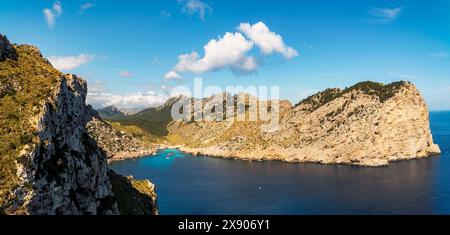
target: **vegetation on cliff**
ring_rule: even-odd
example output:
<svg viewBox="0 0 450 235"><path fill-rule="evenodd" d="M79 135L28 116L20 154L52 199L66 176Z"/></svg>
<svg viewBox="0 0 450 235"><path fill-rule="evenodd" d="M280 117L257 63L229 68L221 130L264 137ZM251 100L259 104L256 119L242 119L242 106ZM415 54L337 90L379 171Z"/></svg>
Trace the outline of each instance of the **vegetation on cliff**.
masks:
<svg viewBox="0 0 450 235"><path fill-rule="evenodd" d="M156 137L155 137L136 126L124 126L117 122L105 122L98 117L94 117L88 122L86 126L90 134L107 154L108 160L121 160L123 159L140 157L149 155L156 151L157 147L155 144L156 142L161 143L163 141Z"/></svg>
<svg viewBox="0 0 450 235"><path fill-rule="evenodd" d="M118 207L121 215L153 215L158 214L158 210L156 206L156 196L154 188L154 185L147 180L136 180L131 177L125 177L117 174L110 170L108 173L112 183L112 188L118 203Z"/></svg>
<svg viewBox="0 0 450 235"><path fill-rule="evenodd" d="M394 82L386 85L385 84L371 81L364 81L356 84L343 90L336 88L330 88L323 91L317 93L306 98L295 105L296 107L303 104L307 104L310 105L308 111L312 112L324 105L346 94L350 93L354 91L359 91L365 94L377 96L380 102L384 102L395 95L399 88L409 83L405 81Z"/></svg>
<svg viewBox="0 0 450 235"><path fill-rule="evenodd" d="M151 135L157 137L164 137L168 135L167 126L172 120L171 113L172 103L170 99L166 104L160 107L154 108L149 108L141 111L135 114L124 117L114 117L106 118L106 120L113 122L117 122L124 126L134 126L141 129L145 131Z"/></svg>
<svg viewBox="0 0 450 235"><path fill-rule="evenodd" d="M58 80L62 73L53 68L47 60L42 57L38 49L32 46L26 45L11 45L6 38L0 35L0 41L2 41L2 53L6 55L5 50L9 47L13 48L15 57L5 57L0 60L0 205L12 198L11 192L15 186L17 181L15 161L21 161L18 158L21 147L32 142L35 137L36 128L33 124L31 118L42 111L42 107L43 102L56 86Z"/></svg>
<svg viewBox="0 0 450 235"><path fill-rule="evenodd" d="M115 188L114 190L122 192L120 197L114 195L110 176L116 178L121 177L108 171L106 153L92 136L98 133L88 133L87 124L92 120L96 120L112 129L116 133L127 135L134 137L144 133L136 129L125 128L133 133L128 134L123 131L115 130L100 119L96 111L86 104L87 86L85 81L74 75L60 73L44 58L36 47L25 45L11 45L5 36L0 35L0 214L66 215L71 214L120 214L119 207L129 203L143 211L152 213L156 211L156 196L153 185L148 181L129 181L135 190ZM123 199L134 199L135 191L141 192L138 201L129 202Z"/></svg>

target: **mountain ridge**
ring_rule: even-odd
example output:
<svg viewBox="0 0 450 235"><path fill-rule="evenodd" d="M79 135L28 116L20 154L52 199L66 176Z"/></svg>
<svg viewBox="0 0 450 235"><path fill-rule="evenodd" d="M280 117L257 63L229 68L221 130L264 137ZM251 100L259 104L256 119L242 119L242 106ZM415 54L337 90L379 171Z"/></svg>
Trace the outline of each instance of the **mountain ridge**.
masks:
<svg viewBox="0 0 450 235"><path fill-rule="evenodd" d="M100 109L96 109L96 110L102 119L109 119L122 118L126 116L128 116L122 111L118 109L115 105L111 105Z"/></svg>

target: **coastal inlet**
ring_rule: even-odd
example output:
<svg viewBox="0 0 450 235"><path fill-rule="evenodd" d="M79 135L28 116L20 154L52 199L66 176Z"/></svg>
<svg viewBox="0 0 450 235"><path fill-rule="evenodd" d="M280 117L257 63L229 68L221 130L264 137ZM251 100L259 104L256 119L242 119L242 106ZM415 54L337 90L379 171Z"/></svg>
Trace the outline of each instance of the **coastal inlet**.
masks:
<svg viewBox="0 0 450 235"><path fill-rule="evenodd" d="M343 165L327 165L311 163L288 163L277 161L248 161L198 156L194 157L175 149L160 150L155 156L144 158L114 162L110 164L110 168L123 175L132 175L138 179L151 179L157 187L159 214L306 214L310 215L321 214L450 214L450 124L450 112L432 112L430 115L431 127L436 143L442 147L443 155L422 159L393 162L388 166L375 168Z"/></svg>

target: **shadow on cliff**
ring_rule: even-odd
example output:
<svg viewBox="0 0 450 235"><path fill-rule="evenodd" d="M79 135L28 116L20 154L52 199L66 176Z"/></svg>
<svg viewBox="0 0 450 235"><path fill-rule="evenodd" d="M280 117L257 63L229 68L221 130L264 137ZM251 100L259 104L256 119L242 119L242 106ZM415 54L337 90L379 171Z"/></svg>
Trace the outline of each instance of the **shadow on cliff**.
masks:
<svg viewBox="0 0 450 235"><path fill-rule="evenodd" d="M116 198L118 204L118 208L121 215L153 215L157 213L156 203L150 195L141 192L132 184L131 179L118 174L109 169L108 174L112 184L112 188Z"/></svg>

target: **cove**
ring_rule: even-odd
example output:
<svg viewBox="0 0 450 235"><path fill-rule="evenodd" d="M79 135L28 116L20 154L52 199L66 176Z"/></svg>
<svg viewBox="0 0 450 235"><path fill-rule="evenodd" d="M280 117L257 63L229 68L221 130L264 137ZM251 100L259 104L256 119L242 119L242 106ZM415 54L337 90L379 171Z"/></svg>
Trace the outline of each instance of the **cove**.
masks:
<svg viewBox="0 0 450 235"><path fill-rule="evenodd" d="M154 156L133 160L128 160L111 163L110 168L123 175L132 175L138 179L150 179L156 186L160 214L274 214L305 214L309 215L324 214L450 214L450 161L449 157L450 147L450 112L435 112L430 114L431 126L435 141L441 148L443 155L423 159L394 162L387 167L373 168L356 166L288 163L276 161L253 162L240 160L205 157L195 157L173 149L161 150Z"/></svg>

